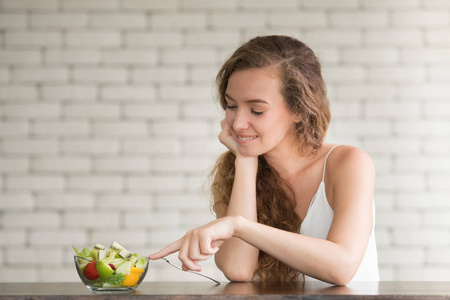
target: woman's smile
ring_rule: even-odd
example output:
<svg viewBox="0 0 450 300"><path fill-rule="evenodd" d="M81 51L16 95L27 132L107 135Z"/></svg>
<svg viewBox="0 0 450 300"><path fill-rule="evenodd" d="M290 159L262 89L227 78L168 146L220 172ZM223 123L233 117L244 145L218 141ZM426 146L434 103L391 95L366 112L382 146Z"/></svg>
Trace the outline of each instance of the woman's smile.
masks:
<svg viewBox="0 0 450 300"><path fill-rule="evenodd" d="M248 135L238 135L237 133L236 138L237 142L240 143L246 143L254 140L260 136L257 135L252 135L254 136Z"/></svg>

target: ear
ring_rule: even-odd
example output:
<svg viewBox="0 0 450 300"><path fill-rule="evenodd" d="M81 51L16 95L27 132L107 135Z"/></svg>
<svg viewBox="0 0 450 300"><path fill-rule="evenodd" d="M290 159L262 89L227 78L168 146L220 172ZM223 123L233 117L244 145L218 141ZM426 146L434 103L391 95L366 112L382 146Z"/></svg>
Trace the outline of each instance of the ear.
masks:
<svg viewBox="0 0 450 300"><path fill-rule="evenodd" d="M301 122L302 118L303 117L299 114L293 114L293 120L296 124L297 123Z"/></svg>

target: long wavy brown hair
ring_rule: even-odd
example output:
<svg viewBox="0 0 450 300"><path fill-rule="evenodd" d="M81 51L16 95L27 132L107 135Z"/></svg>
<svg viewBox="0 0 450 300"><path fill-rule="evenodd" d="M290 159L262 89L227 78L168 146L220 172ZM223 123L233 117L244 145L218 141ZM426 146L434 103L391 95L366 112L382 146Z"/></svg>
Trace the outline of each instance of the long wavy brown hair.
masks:
<svg viewBox="0 0 450 300"><path fill-rule="evenodd" d="M218 88L220 105L225 111L226 105L225 94L230 76L234 71L258 68L274 67L282 83L281 93L284 97L287 108L296 115L300 117L300 121L294 125L299 149L303 155L313 154L321 147L330 121L330 113L325 84L321 74L321 67L318 59L312 50L302 42L287 36L264 36L254 38L240 46L224 64L218 74L216 80ZM294 211L296 204L292 190L289 186L266 161L262 154L258 159L258 168L256 184L257 210L258 222L270 226L291 232L298 232L301 225L300 217ZM235 167L235 155L229 151L220 156L210 176L212 180L211 189L213 200L213 209L216 213L220 209L228 208L234 181ZM298 280L300 273L260 250L258 261L258 266L255 272L254 277L262 281L287 281Z"/></svg>

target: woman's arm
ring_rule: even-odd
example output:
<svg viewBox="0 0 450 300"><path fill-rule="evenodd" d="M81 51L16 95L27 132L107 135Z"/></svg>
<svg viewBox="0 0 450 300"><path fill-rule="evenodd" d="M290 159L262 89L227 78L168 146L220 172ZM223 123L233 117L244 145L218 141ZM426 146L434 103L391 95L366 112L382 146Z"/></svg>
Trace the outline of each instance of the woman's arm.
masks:
<svg viewBox="0 0 450 300"><path fill-rule="evenodd" d="M256 175L258 162L256 157L241 157L237 156L235 163L235 175L233 187L227 211L223 210L217 214L217 218L221 218L225 216L240 216L253 222L257 222L256 195ZM219 251L215 255L216 264L222 271L227 278L232 281L246 281L251 280L257 267L258 261L259 249L252 246L243 240L235 238L231 238L222 244Z"/></svg>
<svg viewBox="0 0 450 300"><path fill-rule="evenodd" d="M236 236L305 274L327 282L339 285L345 285L351 280L358 269L365 252L373 225L373 195L375 175L374 167L371 159L365 152L359 149L350 147L343 148L328 159L326 181L330 188L334 217L326 240L318 239L284 231L243 219L237 219L235 231Z"/></svg>

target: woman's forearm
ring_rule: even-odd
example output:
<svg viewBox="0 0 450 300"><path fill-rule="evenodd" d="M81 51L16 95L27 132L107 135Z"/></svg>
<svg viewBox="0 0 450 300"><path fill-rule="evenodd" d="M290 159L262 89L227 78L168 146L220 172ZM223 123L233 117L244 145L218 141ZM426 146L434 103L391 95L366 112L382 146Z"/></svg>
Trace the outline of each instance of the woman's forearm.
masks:
<svg viewBox="0 0 450 300"><path fill-rule="evenodd" d="M257 221L256 196L256 176L258 164L257 157L240 157L236 159L235 165L236 169L234 182L230 200L225 216L240 216L248 220L255 222ZM215 256L216 264L220 268L227 278L233 281L244 281L251 280L257 267L258 261L259 250L242 240L237 238L231 238L225 242Z"/></svg>

